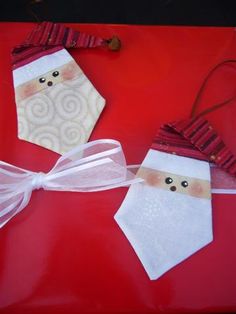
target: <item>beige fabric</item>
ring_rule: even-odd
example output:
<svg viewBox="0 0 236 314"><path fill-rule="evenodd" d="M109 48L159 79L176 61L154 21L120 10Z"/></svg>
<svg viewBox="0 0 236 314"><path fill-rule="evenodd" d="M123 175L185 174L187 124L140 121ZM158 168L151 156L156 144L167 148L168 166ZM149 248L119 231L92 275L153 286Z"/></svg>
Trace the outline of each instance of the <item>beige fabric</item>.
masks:
<svg viewBox="0 0 236 314"><path fill-rule="evenodd" d="M187 176L178 175L171 173L144 167L141 167L138 171L137 176L142 178L145 180L145 184L156 188L163 189L170 191L174 186L174 192L185 194L199 198L211 199L210 180L203 180ZM174 181L170 184L166 184L166 179L169 178ZM183 185L187 183L187 186Z"/></svg>
<svg viewBox="0 0 236 314"><path fill-rule="evenodd" d="M74 60L64 65L25 83L17 87L15 91L15 95L17 107L18 127L18 136L19 138L44 147L60 154L64 153L76 146L84 143L86 143L105 104L105 100L97 91ZM54 77L55 71L60 73ZM42 77L44 82L40 83ZM51 86L47 86L50 81Z"/></svg>

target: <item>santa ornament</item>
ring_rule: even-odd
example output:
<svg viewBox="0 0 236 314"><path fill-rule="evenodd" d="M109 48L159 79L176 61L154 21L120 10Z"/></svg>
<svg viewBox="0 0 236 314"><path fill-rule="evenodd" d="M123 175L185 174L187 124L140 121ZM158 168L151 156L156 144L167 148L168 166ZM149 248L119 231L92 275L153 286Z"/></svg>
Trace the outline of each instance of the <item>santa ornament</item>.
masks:
<svg viewBox="0 0 236 314"><path fill-rule="evenodd" d="M235 180L232 176L236 176L236 158L226 146L215 130L203 116L207 113L225 105L235 97L214 106L198 115L194 116L201 94L209 78L217 68L228 62L236 62L231 60L223 62L213 69L203 84L194 104L191 118L166 124L161 127L136 176L143 178L145 181L131 186L120 208L116 214L115 219L133 247L144 267L150 279L157 279L170 269L181 262L194 253L208 244L213 240L212 225L212 215L211 196L212 188L226 185L226 190L214 190L219 193L235 193ZM210 168L210 163L214 163L217 167ZM230 186L226 184L232 184L233 190L227 190ZM220 182L216 179L219 174ZM211 172L214 174L211 179ZM217 172L215 177L215 168Z"/></svg>
<svg viewBox="0 0 236 314"><path fill-rule="evenodd" d="M70 150L74 147L87 141L105 105L105 100L99 93L86 76L78 65L65 48L92 48L106 46L112 50L118 50L120 46L119 38L114 37L110 40L106 40L76 31L61 24L48 22L43 22L36 27L31 33L26 41L13 49L12 53L13 69L13 77L17 109L18 133L19 138L44 147L60 154L62 154Z"/></svg>

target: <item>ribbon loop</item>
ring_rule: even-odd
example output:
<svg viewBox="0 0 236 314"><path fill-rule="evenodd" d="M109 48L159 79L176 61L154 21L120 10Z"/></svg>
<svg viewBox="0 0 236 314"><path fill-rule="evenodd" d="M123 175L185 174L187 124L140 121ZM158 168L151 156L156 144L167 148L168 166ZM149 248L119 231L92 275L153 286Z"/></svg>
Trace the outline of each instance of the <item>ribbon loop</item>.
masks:
<svg viewBox="0 0 236 314"><path fill-rule="evenodd" d="M47 173L40 172L38 173L23 169L4 162L0 160L0 228L4 225L14 216L18 213L28 204L33 190L42 188L45 190L85 192L99 191L122 187L135 183L144 181L140 178L136 178L134 174L127 169L125 157L120 143L114 140L105 139L91 142L81 145L73 149L59 158L54 167Z"/></svg>

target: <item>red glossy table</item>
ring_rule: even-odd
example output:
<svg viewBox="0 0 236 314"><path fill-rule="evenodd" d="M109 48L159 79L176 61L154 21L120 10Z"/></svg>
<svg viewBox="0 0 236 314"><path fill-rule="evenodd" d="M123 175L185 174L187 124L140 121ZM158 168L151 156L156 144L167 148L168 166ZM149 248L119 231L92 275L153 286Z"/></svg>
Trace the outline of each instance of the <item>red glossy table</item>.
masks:
<svg viewBox="0 0 236 314"><path fill-rule="evenodd" d="M223 312L236 311L236 195L213 195L213 206L214 242L168 272L157 281L150 281L132 248L113 218L127 191L127 187L113 190L88 194L63 192L34 191L29 205L6 225L0 231L0 313L43 313L128 312L141 313L166 312L170 313L197 312ZM182 27L73 24L75 28L108 38L115 34L122 39L122 49L114 54L105 49L71 50L73 56L87 75L107 101L107 105L90 139L111 138L121 141L128 163L141 163L159 126L164 122L188 117L193 101L204 77L215 64L227 58L236 58L236 36L234 28L196 27ZM0 98L0 159L27 169L37 171L49 171L58 157L57 154L32 144L17 139L16 116L10 62L10 49L22 41L33 27L33 23L0 23L0 67L1 71ZM235 129L236 103L208 117L236 153ZM209 86L210 91L205 96L202 107L211 102L212 97L224 97L229 89L235 89L235 74L228 73L223 80L219 78Z"/></svg>

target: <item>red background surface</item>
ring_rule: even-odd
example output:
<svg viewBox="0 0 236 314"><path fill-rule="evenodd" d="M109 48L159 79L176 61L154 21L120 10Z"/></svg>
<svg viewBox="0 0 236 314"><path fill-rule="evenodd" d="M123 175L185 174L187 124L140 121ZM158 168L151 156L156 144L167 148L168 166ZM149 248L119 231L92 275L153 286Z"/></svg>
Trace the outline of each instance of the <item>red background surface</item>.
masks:
<svg viewBox="0 0 236 314"><path fill-rule="evenodd" d="M87 194L63 192L34 191L29 205L0 230L0 313L65 313L88 312L171 312L175 313L192 312L216 312L236 311L236 195L213 195L213 206L214 242L168 272L158 280L150 281L132 248L113 218L127 192L127 187L114 190ZM105 49L71 50L72 55L98 90L108 101L90 139L111 138L121 141L128 163L141 163L159 126L165 122L188 117L196 94L204 77L214 65L227 58L236 58L236 34L234 28L196 27L180 27L73 24L74 28L107 38L115 34L122 39L122 50L114 53ZM57 154L17 138L16 112L10 62L10 49L23 41L33 27L33 23L0 23L0 159L32 171L48 171L58 158ZM202 108L233 93L235 88L236 70L226 66L220 76L210 82L201 104ZM236 102L209 116L209 119L235 153Z"/></svg>

